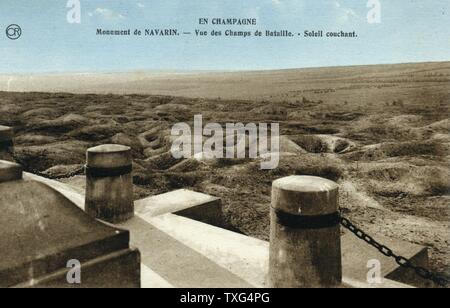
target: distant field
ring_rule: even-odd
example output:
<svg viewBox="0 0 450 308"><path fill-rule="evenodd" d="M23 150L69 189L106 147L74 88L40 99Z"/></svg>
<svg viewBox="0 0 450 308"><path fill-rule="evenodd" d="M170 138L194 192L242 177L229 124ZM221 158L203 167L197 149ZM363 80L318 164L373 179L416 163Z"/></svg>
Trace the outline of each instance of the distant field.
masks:
<svg viewBox="0 0 450 308"><path fill-rule="evenodd" d="M276 178L293 174L317 175L338 181L341 187L341 205L347 215L374 235L380 234L430 246L433 269L450 272L450 246L448 234L450 226L450 62L439 63L312 69L260 72L227 73L153 74L148 73L88 75L61 75L22 77L0 76L0 89L26 93L0 92L0 125L14 126L16 130L16 158L30 171L63 181L78 188L83 188L82 166L86 148L103 143L121 143L133 147L135 192L136 198L184 187L222 197L230 226L246 234L264 239L268 239L270 192L271 182ZM170 127L177 122L191 122L195 114L202 114L205 122L278 122L283 136L281 164L277 170L259 171L259 163L246 160L231 161L223 160L202 161L173 159L170 154ZM29 93L34 91L55 93Z"/></svg>
<svg viewBox="0 0 450 308"><path fill-rule="evenodd" d="M373 95L380 95L380 92L391 92L406 87L406 91L413 95L416 88L424 88L430 86L429 91L434 86L448 84L450 76L450 62L432 63L347 67L299 69L272 71L242 72L192 72L178 73L144 72L100 74L65 74L22 76L0 76L0 91L24 91L86 93L107 94L145 94L228 99L249 99L294 100L299 97L306 95L312 98L335 98L344 99L354 97L355 90L363 89L365 98L369 98ZM335 96L335 91L339 96Z"/></svg>

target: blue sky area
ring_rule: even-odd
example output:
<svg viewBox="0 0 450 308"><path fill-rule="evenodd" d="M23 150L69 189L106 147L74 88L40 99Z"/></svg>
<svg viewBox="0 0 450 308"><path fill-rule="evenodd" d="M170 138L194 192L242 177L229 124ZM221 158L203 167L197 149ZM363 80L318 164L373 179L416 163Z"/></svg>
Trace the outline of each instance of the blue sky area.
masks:
<svg viewBox="0 0 450 308"><path fill-rule="evenodd" d="M367 22L367 0L134 0L81 0L81 24L71 24L67 22L67 0L0 0L0 73L4 74L150 70L254 70L409 62L450 61L450 0L381 0L381 24L371 24ZM142 37L100 37L95 35L96 28L113 29L177 28L183 31L193 32L197 29L211 30L215 28L223 30L237 28L233 27L198 26L199 17L213 18L218 17L257 18L259 26L247 28L252 32L258 30L288 30L298 33L306 30L343 31L357 31L359 37L355 39L256 38L244 38L215 37L199 38L183 35L168 38ZM5 30L11 24L19 24L24 32L18 40L12 41L6 37Z"/></svg>

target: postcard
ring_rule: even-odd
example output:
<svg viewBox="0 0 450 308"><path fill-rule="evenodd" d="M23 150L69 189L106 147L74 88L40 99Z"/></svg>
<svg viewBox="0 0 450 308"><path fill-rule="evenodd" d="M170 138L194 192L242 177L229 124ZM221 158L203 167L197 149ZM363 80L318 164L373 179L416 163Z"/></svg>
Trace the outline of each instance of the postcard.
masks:
<svg viewBox="0 0 450 308"><path fill-rule="evenodd" d="M242 1L220 0L1 0L0 7L0 227L0 288L161 288L153 295L176 305L279 304L280 298L298 298L297 289L322 288L448 288L450 276L450 52L450 2L446 0L415 1L399 0L250 0Z"/></svg>

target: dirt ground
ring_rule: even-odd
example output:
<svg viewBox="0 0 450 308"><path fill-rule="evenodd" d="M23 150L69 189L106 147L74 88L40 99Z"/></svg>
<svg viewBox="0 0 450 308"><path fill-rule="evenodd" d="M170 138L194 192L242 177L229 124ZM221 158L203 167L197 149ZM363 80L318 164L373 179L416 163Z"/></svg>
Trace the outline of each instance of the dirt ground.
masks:
<svg viewBox="0 0 450 308"><path fill-rule="evenodd" d="M0 92L0 125L14 126L16 133L16 158L29 171L79 186L83 185L83 168L86 148L105 143L121 143L133 148L135 199L180 188L187 188L222 197L225 214L231 225L242 233L268 240L271 181L292 174L321 176L337 181L341 187L340 204L347 216L370 233L382 235L428 246L431 253L431 265L434 270L450 273L449 229L450 173L449 165L450 151L450 63L412 65L362 67L236 74L206 74L160 78L156 81L150 77L129 81L130 90L139 94L81 94L24 92ZM283 134L280 167L270 171L261 171L257 160L175 160L169 153L171 144L170 131L173 124L180 122L192 123L195 114L202 114L204 122L279 123ZM69 86L61 86L61 90L76 92L120 92L128 83L116 81L104 87L71 90ZM24 82L19 90L46 90L44 86L31 87Z"/></svg>

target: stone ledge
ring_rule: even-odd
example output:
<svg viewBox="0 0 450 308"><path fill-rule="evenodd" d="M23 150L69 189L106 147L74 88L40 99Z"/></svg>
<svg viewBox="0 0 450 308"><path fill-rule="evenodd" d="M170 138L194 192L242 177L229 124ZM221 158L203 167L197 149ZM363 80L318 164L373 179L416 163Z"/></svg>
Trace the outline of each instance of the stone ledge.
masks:
<svg viewBox="0 0 450 308"><path fill-rule="evenodd" d="M167 193L149 197L135 202L135 213L147 217L155 217L170 213L185 217L215 226L222 227L226 224L223 217L221 200L222 199L205 194L184 189L181 189Z"/></svg>
<svg viewBox="0 0 450 308"><path fill-rule="evenodd" d="M182 211L183 206L179 208L180 199L175 198L174 204L154 210L145 209L159 198L151 197L137 202L136 210L144 214L136 213L136 217L121 226L131 231L132 244L141 250L143 265L142 287L175 287L184 286L193 287L216 286L217 281L212 281L210 275L215 272L224 282L218 286L239 287L265 287L268 269L269 243L237 233L216 227L177 215L170 214L172 210ZM343 284L352 287L373 287L377 288L394 287L410 287L400 282L421 286L417 282L411 281L410 273L404 273L391 259L387 258L351 234L346 234L342 238L344 277ZM427 266L427 249L422 246L382 237L376 238L412 260L418 265ZM385 278L381 285L368 285L366 281L367 270L367 261L371 258L379 259L382 266L382 274ZM64 184L32 175L26 174L26 176L43 182L54 187L77 203L79 207L83 207L84 197ZM193 259L193 265L192 270L197 272L194 280L188 280L188 275L179 268L170 266L171 262L166 258L172 254L176 260L184 255L189 255L191 260L182 266L188 266ZM203 197L195 200L201 200L207 204L217 198L193 192L187 191L189 195ZM157 245L167 240L165 257L161 256ZM208 270L202 268L201 264L208 264Z"/></svg>
<svg viewBox="0 0 450 308"><path fill-rule="evenodd" d="M14 163L8 161L0 160L0 183L6 182L13 181L21 180L23 175L23 170L21 165Z"/></svg>

